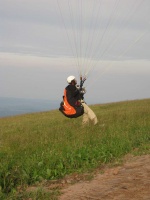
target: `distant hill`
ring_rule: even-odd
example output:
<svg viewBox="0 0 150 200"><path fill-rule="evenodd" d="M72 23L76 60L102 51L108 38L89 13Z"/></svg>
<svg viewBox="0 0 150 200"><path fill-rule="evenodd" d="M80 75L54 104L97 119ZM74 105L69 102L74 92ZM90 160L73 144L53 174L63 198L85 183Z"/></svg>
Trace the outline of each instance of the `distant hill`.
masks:
<svg viewBox="0 0 150 200"><path fill-rule="evenodd" d="M3 117L16 115L20 114L36 112L45 111L56 109L59 107L59 103L57 100L57 102L49 100L33 99L28 99L16 98L0 97L0 117Z"/></svg>

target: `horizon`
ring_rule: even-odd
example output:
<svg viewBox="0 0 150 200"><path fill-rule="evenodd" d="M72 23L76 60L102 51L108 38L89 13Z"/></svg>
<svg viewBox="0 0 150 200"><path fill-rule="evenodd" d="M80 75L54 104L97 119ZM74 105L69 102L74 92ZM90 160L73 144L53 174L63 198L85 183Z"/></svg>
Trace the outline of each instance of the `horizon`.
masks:
<svg viewBox="0 0 150 200"><path fill-rule="evenodd" d="M58 100L54 102L50 102L50 100L45 99L30 99L18 98L0 97L0 118L7 117L15 116L24 114L28 114L41 112L45 112L55 110L59 110L59 106L60 104L59 100ZM89 106L100 105L110 104L123 102L136 101L145 100L150 98L146 98L144 99L138 99L126 100L118 101L110 102L112 101L107 102L95 103L89 103ZM2 101L3 100L5 101Z"/></svg>

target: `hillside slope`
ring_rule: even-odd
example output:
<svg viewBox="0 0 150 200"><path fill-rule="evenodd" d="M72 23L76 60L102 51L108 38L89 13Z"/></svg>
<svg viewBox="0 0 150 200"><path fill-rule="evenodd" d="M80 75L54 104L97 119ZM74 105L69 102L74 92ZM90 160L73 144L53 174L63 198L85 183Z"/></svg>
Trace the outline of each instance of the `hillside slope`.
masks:
<svg viewBox="0 0 150 200"><path fill-rule="evenodd" d="M83 173L109 163L112 163L120 159L125 155L132 152L136 152L136 154L149 154L150 144L150 99L143 99L145 100L130 101L91 106L98 118L99 122L96 126L90 125L86 127L82 127L82 117L75 119L69 119L65 117L57 110L46 112L36 113L3 118L0 119L0 157L1 161L0 168L0 199L6 199L7 196L14 194L14 191L18 191L18 188L24 188L36 183L45 180L56 180L73 173Z"/></svg>

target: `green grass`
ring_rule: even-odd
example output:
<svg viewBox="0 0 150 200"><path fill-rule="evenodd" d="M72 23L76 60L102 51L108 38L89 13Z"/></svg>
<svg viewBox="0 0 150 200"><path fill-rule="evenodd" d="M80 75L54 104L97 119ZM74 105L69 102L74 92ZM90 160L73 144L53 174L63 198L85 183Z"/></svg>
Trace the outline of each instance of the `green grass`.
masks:
<svg viewBox="0 0 150 200"><path fill-rule="evenodd" d="M90 106L94 111L98 117L99 123L95 126L82 127L82 117L75 119L69 119L65 117L57 110L48 112L29 114L5 118L0 118L0 199L13 199L13 196L19 199L18 188L23 188L27 186L43 180L51 180L61 178L68 174L75 172L81 173L97 167L103 164L111 162L122 157L128 153L136 152L136 154L144 154L149 153L150 145L150 99L131 101L107 104ZM43 199L42 195L38 198L39 194L46 195L45 193L38 192L35 199ZM46 200L46 196L43 198Z"/></svg>

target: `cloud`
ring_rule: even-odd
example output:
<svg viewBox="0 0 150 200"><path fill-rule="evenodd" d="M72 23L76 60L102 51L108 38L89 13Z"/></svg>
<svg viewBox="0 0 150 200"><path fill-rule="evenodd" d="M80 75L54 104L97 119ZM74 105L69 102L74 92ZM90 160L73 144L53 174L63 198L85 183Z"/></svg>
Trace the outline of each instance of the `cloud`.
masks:
<svg viewBox="0 0 150 200"><path fill-rule="evenodd" d="M26 0L13 0L15 1L7 0L2 0L0 3L0 24L1 28L0 37L1 39L0 52L7 52L38 55L44 55L48 56L56 54L57 55L64 55L68 54L68 56L77 56L75 51L80 51L81 41L82 45L83 56L92 56L85 52L87 48L94 52L93 54L103 54L103 50L111 49L112 50L106 54L111 54L117 51L121 51L120 47L125 48L124 45L129 45L141 34L147 30L149 34L150 27L149 24L149 14L148 10L150 2L145 0L139 10L140 1L128 1L130 0L121 1L117 5L116 1L104 0L106 1L97 1L85 0L79 3L76 1L59 0L59 5L53 0L49 1L33 0L32 1ZM84 29L83 33L73 30L76 26L79 30L83 24L84 23L86 27L82 27ZM146 41L147 45L145 49L149 50L149 41L147 36ZM117 41L112 49L112 47L115 39ZM80 19L83 15L83 19L81 22ZM82 5L83 12L81 12L81 7ZM59 10L59 6L60 4L61 12ZM133 53L136 49L132 49ZM76 17L77 21L74 21ZM80 40L82 35L82 41ZM98 56L94 57L98 59ZM71 49L73 49L73 53ZM144 55L143 50L142 53Z"/></svg>
<svg viewBox="0 0 150 200"><path fill-rule="evenodd" d="M113 0L89 0L77 1L59 0L60 5L63 12L64 23L56 0L1 0L0 3L0 63L1 95L5 96L9 96L43 98L50 98L53 92L53 98L59 98L62 94L62 89L66 84L66 76L73 74L78 77L80 68L89 68L95 66L87 81L89 84L96 75L103 74L93 83L94 89L90 89L91 93L86 95L89 98L96 95L97 99L101 99L101 94L97 95L95 91L103 90L105 85L109 94L111 90L111 85L115 84L116 90L120 87L121 77L125 80L128 76L132 75L134 81L143 80L142 89L147 83L147 73L149 76L150 42L149 36L150 26L150 16L149 14L150 0L123 0L119 1ZM97 21L91 22L91 16ZM77 20L70 21L76 16L77 14ZM112 67L107 67L116 60ZM83 15L83 21L79 20ZM139 41L137 39L144 34ZM87 63L83 62L88 58ZM81 66L78 69L79 61ZM84 29L82 33L79 30ZM108 70L104 73L106 67ZM81 5L83 9L81 13ZM81 26L83 22L85 26ZM86 2L86 7L83 6ZM134 76L137 75L137 79ZM115 77L114 79L109 77ZM105 95L104 91L102 95Z"/></svg>

